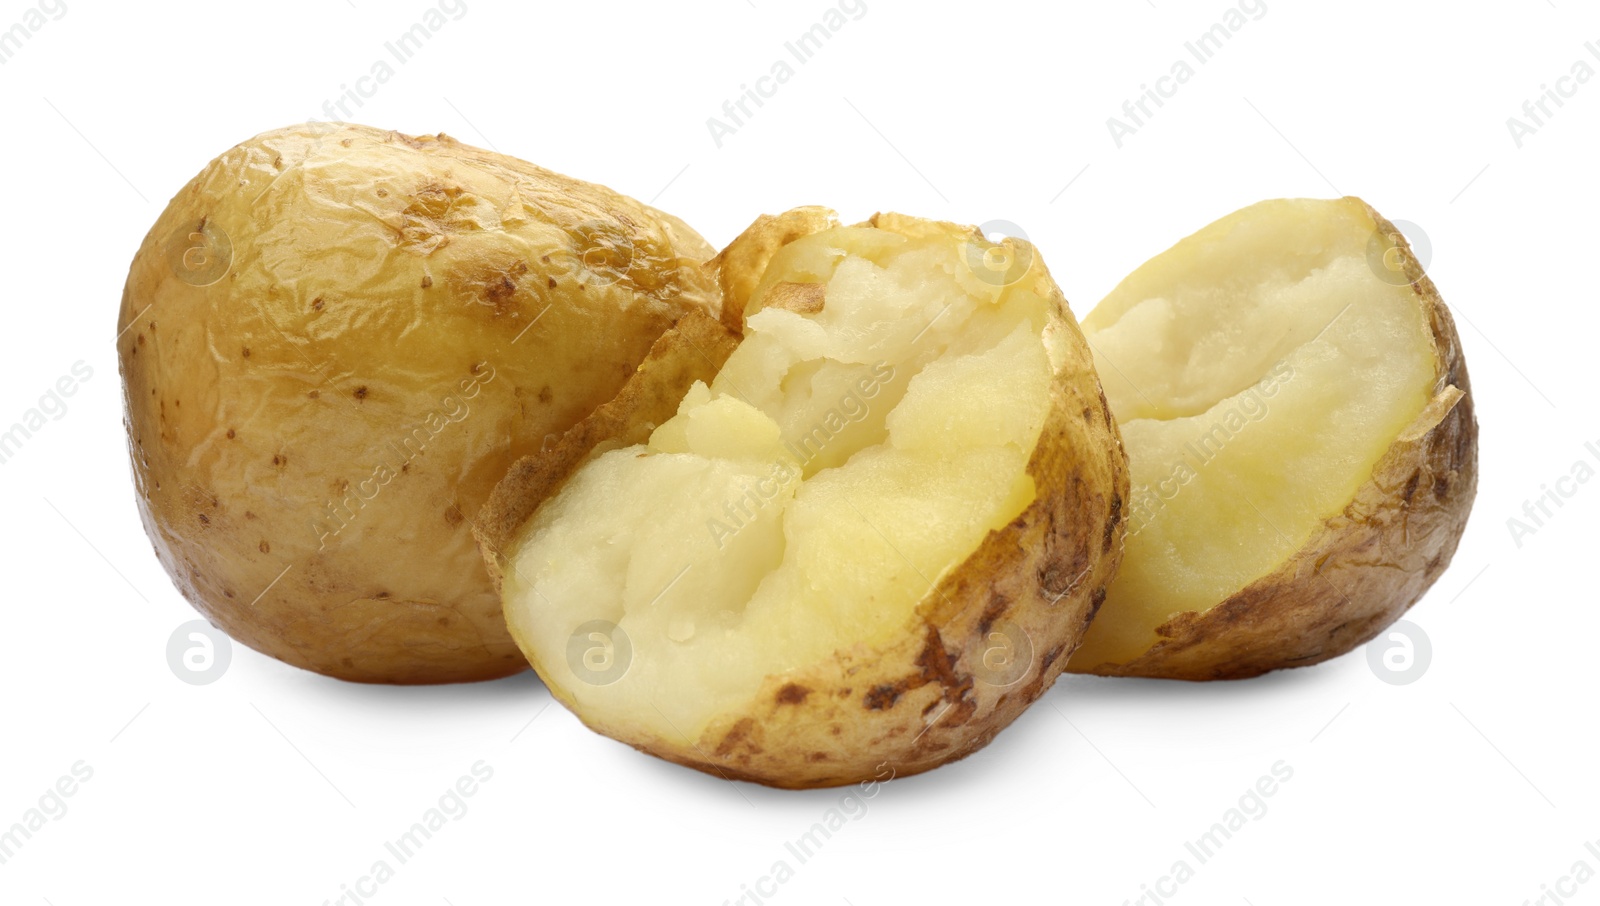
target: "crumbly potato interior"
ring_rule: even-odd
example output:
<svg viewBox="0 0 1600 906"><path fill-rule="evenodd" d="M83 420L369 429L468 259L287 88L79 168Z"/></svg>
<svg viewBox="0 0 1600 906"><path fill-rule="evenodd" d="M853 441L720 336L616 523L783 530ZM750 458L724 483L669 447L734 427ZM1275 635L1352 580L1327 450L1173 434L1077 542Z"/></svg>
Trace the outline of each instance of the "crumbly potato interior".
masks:
<svg viewBox="0 0 1600 906"><path fill-rule="evenodd" d="M1044 336L1049 302L1027 288L986 283L967 263L968 236L952 230L912 236L873 227L844 227L801 238L776 254L753 298L744 340L710 386L698 382L647 444L609 452L584 465L528 524L506 575L507 621L548 682L592 723L620 725L693 742L713 718L746 705L764 678L816 665L840 649L869 650L908 631L921 632L917 608L939 578L1034 501L1035 487L1025 470L1049 410L1052 370ZM595 678L568 640L596 619L622 628L632 659L621 679ZM608 651L595 651L596 667L622 653L614 638Z"/></svg>
<svg viewBox="0 0 1600 906"><path fill-rule="evenodd" d="M1084 667L1128 661L1157 642L1156 628L1183 611L1203 612L1271 571L1305 544L1319 524L1345 507L1386 449L1427 404L1435 377L1436 358L1429 326L1411 286L1381 278L1382 264L1368 259L1376 225L1358 200L1272 200L1241 210L1187 238L1135 271L1086 318L1083 324L1130 459L1132 489L1126 559L1074 662Z"/></svg>

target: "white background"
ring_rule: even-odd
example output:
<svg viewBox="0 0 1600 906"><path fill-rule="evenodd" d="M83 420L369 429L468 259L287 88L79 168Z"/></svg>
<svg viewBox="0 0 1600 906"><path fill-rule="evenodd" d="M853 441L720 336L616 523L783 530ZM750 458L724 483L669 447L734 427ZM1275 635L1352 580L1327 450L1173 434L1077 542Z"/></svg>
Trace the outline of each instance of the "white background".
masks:
<svg viewBox="0 0 1600 906"><path fill-rule="evenodd" d="M1595 582L1600 480L1584 485L1520 547L1506 523L1600 444L1593 397L1600 81L1563 83L1574 95L1518 147L1506 121L1581 60L1599 70L1600 14L1576 1L1268 3L1119 149L1105 123L1229 9L1224 0L960 5L872 0L719 148L705 123L824 15L826 0L522 4L473 0L349 118L412 133L440 131L618 189L681 215L720 246L759 213L822 202L852 221L886 209L966 222L1013 221L1039 246L1080 316L1137 264L1204 223L1263 197L1358 194L1432 241L1431 272L1460 322L1482 422L1482 483L1473 519L1453 567L1409 616L1433 643L1427 674L1407 687L1382 682L1361 652L1315 668L1210 686L1067 677L989 748L961 763L886 786L804 866L783 849L839 802L843 791L780 792L678 769L588 732L530 676L450 689L362 687L310 675L235 646L230 671L208 687L180 683L165 657L169 635L195 614L171 587L140 529L130 483L113 340L126 265L165 201L214 155L257 132L318 116L425 12L426 2L67 4L1 66L4 266L0 426L17 419L80 360L93 370L67 408L0 468L6 585L0 644L0 829L17 820L80 760L94 775L0 870L0 902L62 906L118 902L324 904L366 875L383 850L479 760L494 772L460 816L365 902L391 904L734 902L785 858L796 871L766 902L894 906L914 901L1130 903L1185 858L1195 875L1163 901L1195 904L1526 903L1550 886L1600 904L1600 879L1562 881L1580 860L1600 872L1600 792L1596 783ZM1186 849L1280 761L1294 772L1260 814L1202 866ZM22 21L30 5L4 0L0 30Z"/></svg>

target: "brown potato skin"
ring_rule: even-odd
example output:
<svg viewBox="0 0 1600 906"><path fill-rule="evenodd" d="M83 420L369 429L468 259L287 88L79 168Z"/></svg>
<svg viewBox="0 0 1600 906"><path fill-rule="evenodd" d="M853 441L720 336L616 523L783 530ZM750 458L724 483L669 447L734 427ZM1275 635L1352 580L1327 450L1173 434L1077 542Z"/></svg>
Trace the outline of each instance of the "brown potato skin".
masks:
<svg viewBox="0 0 1600 906"><path fill-rule="evenodd" d="M1005 529L991 532L968 559L949 571L918 607L914 621L893 645L881 650L858 644L805 671L767 678L740 712L711 725L698 739L655 737L586 717L557 683L550 692L594 730L650 754L719 777L791 789L819 788L886 780L923 772L978 751L1044 693L1060 674L1104 597L1124 551L1123 504L1130 490L1127 461L1087 345L1058 288L1040 259L1026 276L1054 306L1050 327L1066 352L1057 366L1050 411L1027 469L1039 488L1036 500ZM826 209L809 208L757 221L719 257L720 266L755 270L722 275L722 285L742 311L768 260L785 243L835 225ZM989 635L1002 620L1020 629L1031 643L1032 656L1018 678L1003 687L986 682L978 666L992 643ZM960 228L884 213L867 223L913 236L922 230ZM542 676L555 675L534 661Z"/></svg>
<svg viewBox="0 0 1600 906"><path fill-rule="evenodd" d="M131 265L117 324L125 414L140 514L157 555L183 596L234 639L290 664L350 681L436 684L491 679L525 669L471 534L470 521L508 466L613 397L658 336L688 310L719 311L718 291L700 269L713 250L681 222L610 190L440 136L414 137L355 124L306 124L262 134L221 155L178 192L146 238ZM232 244L224 272L198 277L172 245L201 230L220 231Z"/></svg>
<svg viewBox="0 0 1600 906"><path fill-rule="evenodd" d="M1163 640L1127 664L1071 664L1071 672L1198 681L1251 678L1277 669L1312 665L1340 656L1370 641L1417 602L1449 566L1467 522L1476 492L1478 475L1477 426L1467 370L1454 321L1437 290L1398 229L1368 206L1381 234L1398 236L1403 269L1430 321L1438 365L1430 403L1385 452L1351 502L1278 569L1252 583L1204 613L1184 612L1157 629Z"/></svg>

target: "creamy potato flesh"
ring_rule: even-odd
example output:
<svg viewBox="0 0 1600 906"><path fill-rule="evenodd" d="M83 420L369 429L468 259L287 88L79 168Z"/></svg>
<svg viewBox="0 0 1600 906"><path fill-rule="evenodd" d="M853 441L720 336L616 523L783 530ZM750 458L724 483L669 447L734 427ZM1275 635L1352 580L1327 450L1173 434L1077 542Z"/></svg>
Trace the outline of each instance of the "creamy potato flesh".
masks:
<svg viewBox="0 0 1600 906"><path fill-rule="evenodd" d="M1072 665L1076 670L1131 660L1158 642L1157 628L1182 611L1204 612L1280 566L1327 519L1343 510L1384 452L1429 401L1437 365L1430 328L1412 287L1392 270L1393 247L1358 200L1263 201L1214 223L1143 265L1119 285L1082 323L1129 456L1133 488L1128 510L1129 533L1123 566Z"/></svg>
<svg viewBox="0 0 1600 906"><path fill-rule="evenodd" d="M941 577L1033 502L1036 488L1025 471L1049 410L1052 358L1044 334L1050 303L1031 289L1033 280L1004 284L972 254L1003 252L951 230L912 237L871 227L841 227L797 240L777 253L755 293L743 341L710 386L698 382L646 444L608 452L581 467L530 522L510 559L504 587L508 623L551 687L589 721L694 741L716 716L744 708L763 679L817 664L837 651L879 644L919 628L918 607Z"/></svg>

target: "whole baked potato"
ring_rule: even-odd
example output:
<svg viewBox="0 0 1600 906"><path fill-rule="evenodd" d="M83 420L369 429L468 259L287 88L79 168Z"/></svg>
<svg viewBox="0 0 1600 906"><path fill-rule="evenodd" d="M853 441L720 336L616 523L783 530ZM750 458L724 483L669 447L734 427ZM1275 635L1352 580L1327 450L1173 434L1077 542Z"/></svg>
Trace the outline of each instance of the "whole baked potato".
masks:
<svg viewBox="0 0 1600 906"><path fill-rule="evenodd" d="M719 256L712 268L737 319L690 314L665 337L618 399L507 475L479 521L486 557L502 580L506 618L514 635L554 695L593 729L657 756L713 774L783 787L822 787L915 774L967 755L986 744L1050 686L1075 648L1120 559L1127 466L1086 345L1042 259L1023 241L991 242L975 231L894 214L842 228L825 209L810 208L761 219Z"/></svg>
<svg viewBox="0 0 1600 906"><path fill-rule="evenodd" d="M1076 672L1200 680L1245 677L1334 658L1372 639L1420 598L1449 565L1469 515L1477 484L1477 426L1466 367L1452 317L1401 233L1359 199L1264 201L1215 222L1143 265L1119 285L1083 322L1130 457L1133 479L1126 558L1103 606L1068 668Z"/></svg>
<svg viewBox="0 0 1600 906"><path fill-rule="evenodd" d="M700 268L714 251L682 222L617 193L439 135L415 137L362 126L310 124L264 133L222 154L185 186L163 212L131 263L119 317L118 346L139 509L156 553L185 598L234 639L291 664L348 680L407 684L483 680L525 669L471 534L470 521L507 468L612 399L663 332L688 311L719 312L719 288Z"/></svg>

